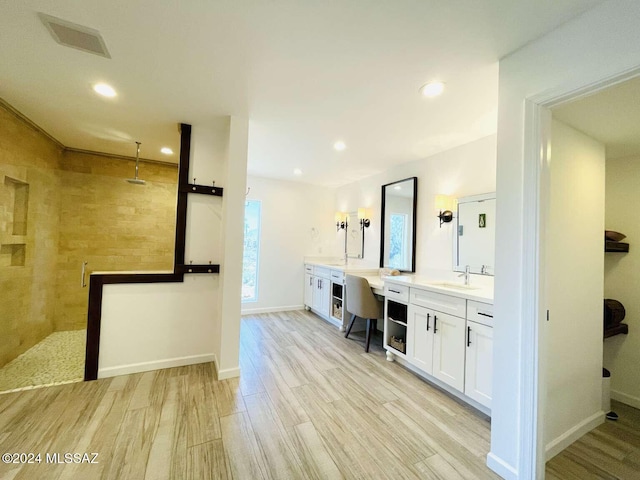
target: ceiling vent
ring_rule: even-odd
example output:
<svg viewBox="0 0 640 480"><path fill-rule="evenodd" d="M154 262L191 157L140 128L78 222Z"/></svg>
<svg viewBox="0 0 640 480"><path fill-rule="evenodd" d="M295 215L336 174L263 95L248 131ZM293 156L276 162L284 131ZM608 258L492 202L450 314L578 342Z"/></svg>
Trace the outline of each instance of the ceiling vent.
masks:
<svg viewBox="0 0 640 480"><path fill-rule="evenodd" d="M51 16L42 13L38 13L40 18L56 42L62 45L108 58L111 58L104 41L100 34L97 30L84 26L76 24Z"/></svg>

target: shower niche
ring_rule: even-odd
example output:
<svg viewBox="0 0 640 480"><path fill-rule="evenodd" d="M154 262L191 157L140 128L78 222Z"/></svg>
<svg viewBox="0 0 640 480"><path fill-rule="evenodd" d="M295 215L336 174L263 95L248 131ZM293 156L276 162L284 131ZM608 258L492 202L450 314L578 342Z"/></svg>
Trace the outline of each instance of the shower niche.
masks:
<svg viewBox="0 0 640 480"><path fill-rule="evenodd" d="M5 175L0 194L2 201L1 203L4 208L0 211L2 215L0 223L1 227L0 234L0 266L24 266L26 255L26 244L28 209L29 199L29 184L25 182Z"/></svg>

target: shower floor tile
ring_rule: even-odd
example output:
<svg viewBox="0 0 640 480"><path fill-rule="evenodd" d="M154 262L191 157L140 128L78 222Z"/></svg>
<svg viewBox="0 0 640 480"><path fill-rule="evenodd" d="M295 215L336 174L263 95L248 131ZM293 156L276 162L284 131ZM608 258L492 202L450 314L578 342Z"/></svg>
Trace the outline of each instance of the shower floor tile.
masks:
<svg viewBox="0 0 640 480"><path fill-rule="evenodd" d="M9 391L74 382L83 380L84 374L86 330L76 330L53 333L0 369L0 392Z"/></svg>

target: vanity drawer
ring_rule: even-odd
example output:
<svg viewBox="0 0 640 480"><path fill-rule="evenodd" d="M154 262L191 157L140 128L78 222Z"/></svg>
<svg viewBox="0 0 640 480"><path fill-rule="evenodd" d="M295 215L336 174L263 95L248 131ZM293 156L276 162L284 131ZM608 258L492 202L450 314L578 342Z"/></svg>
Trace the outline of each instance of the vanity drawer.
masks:
<svg viewBox="0 0 640 480"><path fill-rule="evenodd" d="M465 299L415 288L411 288L410 301L413 304L421 306L452 315L463 318L466 318L466 301Z"/></svg>
<svg viewBox="0 0 640 480"><path fill-rule="evenodd" d="M331 270L330 274L331 280L335 283L340 283L340 284L344 283L344 272L337 270Z"/></svg>
<svg viewBox="0 0 640 480"><path fill-rule="evenodd" d="M470 300L468 301L467 316L467 320L482 324L493 328L493 305Z"/></svg>
<svg viewBox="0 0 640 480"><path fill-rule="evenodd" d="M409 302L409 287L395 284L385 284L384 289L384 294L387 298L401 301L407 303Z"/></svg>
<svg viewBox="0 0 640 480"><path fill-rule="evenodd" d="M314 266L305 264L305 273L312 274L313 274L313 267Z"/></svg>
<svg viewBox="0 0 640 480"><path fill-rule="evenodd" d="M315 266L313 268L313 274L316 276L328 279L330 278L330 269L325 267Z"/></svg>

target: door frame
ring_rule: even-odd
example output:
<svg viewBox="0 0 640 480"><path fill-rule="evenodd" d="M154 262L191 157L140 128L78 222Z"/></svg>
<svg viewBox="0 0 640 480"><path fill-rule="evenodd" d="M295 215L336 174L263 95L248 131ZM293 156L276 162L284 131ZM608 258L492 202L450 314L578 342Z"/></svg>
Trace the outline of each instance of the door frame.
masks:
<svg viewBox="0 0 640 480"><path fill-rule="evenodd" d="M546 379L544 374L545 358L544 353L546 346L542 326L546 320L548 304L545 281L546 267L545 227L550 206L549 197L549 162L551 151L551 108L591 95L640 75L640 65L617 74L605 77L588 84L565 85L526 98L524 108L524 126L523 149L524 160L523 185L523 261L522 334L520 338L521 358L520 414L521 436L520 451L521 467L519 473L521 478L544 479L546 459L543 418L545 409Z"/></svg>

